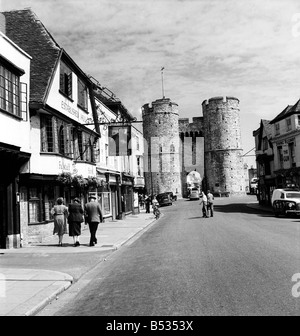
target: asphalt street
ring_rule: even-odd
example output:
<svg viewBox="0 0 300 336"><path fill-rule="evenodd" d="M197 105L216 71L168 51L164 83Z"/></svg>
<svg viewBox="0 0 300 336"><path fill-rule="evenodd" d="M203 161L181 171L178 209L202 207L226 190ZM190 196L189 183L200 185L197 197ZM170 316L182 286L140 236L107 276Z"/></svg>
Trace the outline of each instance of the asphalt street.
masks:
<svg viewBox="0 0 300 336"><path fill-rule="evenodd" d="M40 315L146 316L202 316L293 315L297 316L300 312L300 298L294 297L296 283L292 281L294 274L300 273L300 261L299 256L300 218L275 218L272 214L247 207L243 199L222 198L216 201L214 218L202 219L201 208L198 201L179 200L175 205L161 209L164 215L159 221L140 237L110 256L106 262L100 264L93 270L85 284L81 284L80 290L67 295L43 311Z"/></svg>

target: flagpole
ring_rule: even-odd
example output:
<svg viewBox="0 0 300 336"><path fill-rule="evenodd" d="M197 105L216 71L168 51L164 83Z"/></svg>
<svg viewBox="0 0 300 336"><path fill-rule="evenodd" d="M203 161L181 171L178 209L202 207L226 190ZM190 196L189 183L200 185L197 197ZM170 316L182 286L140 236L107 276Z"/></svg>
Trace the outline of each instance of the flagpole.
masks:
<svg viewBox="0 0 300 336"><path fill-rule="evenodd" d="M162 67L161 70L162 84L162 90L163 98L165 98L164 91L163 77L163 73L164 67Z"/></svg>

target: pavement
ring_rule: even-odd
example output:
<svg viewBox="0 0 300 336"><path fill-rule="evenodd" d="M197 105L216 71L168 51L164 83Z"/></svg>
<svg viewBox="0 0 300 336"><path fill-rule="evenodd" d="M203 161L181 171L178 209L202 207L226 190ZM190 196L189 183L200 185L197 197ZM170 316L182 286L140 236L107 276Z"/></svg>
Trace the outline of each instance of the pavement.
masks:
<svg viewBox="0 0 300 336"><path fill-rule="evenodd" d="M62 248L58 246L58 235L48 237L41 243L34 243L29 246L16 249L0 249L0 316L31 316L35 315L53 300L57 298L59 294L66 290L100 262L104 262L109 255L120 248L127 242L147 230L156 221L152 213L148 214L142 209L138 215L130 214L121 220L106 219L104 223L99 224L97 232L98 244L90 248L89 243L90 233L87 225L82 224L82 233L80 237L80 246L74 247L72 238L68 234L64 235Z"/></svg>
<svg viewBox="0 0 300 336"><path fill-rule="evenodd" d="M152 213L148 214L142 209L138 215L131 214L120 220L106 219L105 223L99 225L97 233L98 244L93 247L89 247L89 239L90 235L88 226L82 224L82 234L80 238L80 246L74 248L72 238L65 234L62 247L58 247L58 236L52 236L46 239L41 243L36 243L26 247L15 249L0 249L0 316L30 316L35 315L53 300L57 299L58 295L69 288L73 284L83 275L92 269L98 264L105 261L108 256L130 240L147 230L156 221ZM272 212L271 207L261 206L254 200L247 204L251 208L263 211Z"/></svg>

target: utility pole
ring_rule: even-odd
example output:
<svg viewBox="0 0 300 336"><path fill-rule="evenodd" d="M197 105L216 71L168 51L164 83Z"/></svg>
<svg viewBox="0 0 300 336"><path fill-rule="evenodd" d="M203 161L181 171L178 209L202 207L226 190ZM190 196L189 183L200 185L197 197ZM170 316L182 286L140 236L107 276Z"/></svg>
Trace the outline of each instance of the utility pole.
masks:
<svg viewBox="0 0 300 336"><path fill-rule="evenodd" d="M163 98L165 98L164 91L163 75L163 73L164 67L162 67L161 70L162 84L162 90Z"/></svg>

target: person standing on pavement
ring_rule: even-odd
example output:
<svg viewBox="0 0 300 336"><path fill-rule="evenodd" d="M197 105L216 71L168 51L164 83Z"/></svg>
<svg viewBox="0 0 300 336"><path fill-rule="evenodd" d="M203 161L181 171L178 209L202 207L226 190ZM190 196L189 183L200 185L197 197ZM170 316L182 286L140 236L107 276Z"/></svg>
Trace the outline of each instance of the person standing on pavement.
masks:
<svg viewBox="0 0 300 336"><path fill-rule="evenodd" d="M98 224L104 222L104 221L100 205L96 200L96 196L90 196L89 198L89 202L85 204L85 214L86 222L88 223L90 232L90 242L89 246L93 246L98 243L97 242L96 233L98 228Z"/></svg>
<svg viewBox="0 0 300 336"><path fill-rule="evenodd" d="M64 201L62 197L59 197L56 202L57 204L51 209L51 213L54 217L54 227L53 234L57 234L59 238L58 246L64 246L62 245L63 235L68 232L67 231L67 225L68 209L63 203Z"/></svg>
<svg viewBox="0 0 300 336"><path fill-rule="evenodd" d="M150 201L151 203L150 196L148 195L146 195L145 199L146 213L150 213Z"/></svg>
<svg viewBox="0 0 300 336"><path fill-rule="evenodd" d="M214 211L213 206L214 197L213 195L210 191L209 189L207 192L207 209L210 213L210 217L213 217L213 209Z"/></svg>
<svg viewBox="0 0 300 336"><path fill-rule="evenodd" d="M202 208L203 216L201 217L205 218L208 218L207 213L207 197L203 191L202 191L200 195L201 199L200 205L203 204Z"/></svg>
<svg viewBox="0 0 300 336"><path fill-rule="evenodd" d="M68 210L69 212L68 220L69 226L69 236L73 238L75 248L76 246L80 246L79 236L81 235L81 224L83 221L83 216L84 212L79 199L75 197L73 200L73 203L69 204Z"/></svg>

